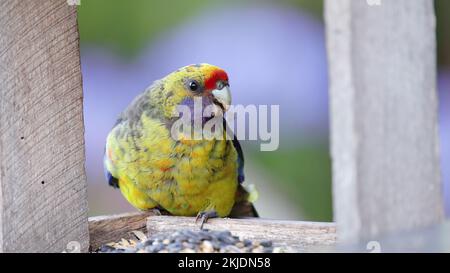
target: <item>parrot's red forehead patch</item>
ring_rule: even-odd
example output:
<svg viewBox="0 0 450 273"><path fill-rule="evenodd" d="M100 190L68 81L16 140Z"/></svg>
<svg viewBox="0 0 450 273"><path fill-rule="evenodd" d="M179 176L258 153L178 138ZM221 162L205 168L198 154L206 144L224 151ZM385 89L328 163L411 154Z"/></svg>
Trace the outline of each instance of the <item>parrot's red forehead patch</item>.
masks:
<svg viewBox="0 0 450 273"><path fill-rule="evenodd" d="M216 88L216 85L217 81L228 81L228 76L226 72L224 70L220 69L216 68L218 69L213 69L207 76L205 80L205 89L208 90L212 90Z"/></svg>

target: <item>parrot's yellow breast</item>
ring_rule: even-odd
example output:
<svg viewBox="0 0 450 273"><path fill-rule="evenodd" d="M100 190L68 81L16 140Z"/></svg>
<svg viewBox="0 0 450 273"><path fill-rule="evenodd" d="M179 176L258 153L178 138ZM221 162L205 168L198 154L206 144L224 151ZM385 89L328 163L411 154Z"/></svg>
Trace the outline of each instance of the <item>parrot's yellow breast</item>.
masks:
<svg viewBox="0 0 450 273"><path fill-rule="evenodd" d="M202 211L215 210L220 217L224 217L229 214L234 204L237 185L237 153L231 141L223 140L173 140L165 124L144 114L141 118L139 124L132 127L127 122L118 124L107 137L105 167L118 181L120 189L125 198L136 208L144 210L160 207L175 215L193 216Z"/></svg>

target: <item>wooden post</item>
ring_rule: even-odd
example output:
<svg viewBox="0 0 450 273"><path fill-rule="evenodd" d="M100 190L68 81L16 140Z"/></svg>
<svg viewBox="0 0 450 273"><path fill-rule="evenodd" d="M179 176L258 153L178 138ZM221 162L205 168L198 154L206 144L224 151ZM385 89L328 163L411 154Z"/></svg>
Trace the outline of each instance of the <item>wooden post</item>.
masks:
<svg viewBox="0 0 450 273"><path fill-rule="evenodd" d="M76 8L68 5L65 0L5 0L0 2L0 250L4 252L63 252L68 245L78 250L87 251L88 245L87 199L86 181L84 167L84 131L82 111L82 90Z"/></svg>
<svg viewBox="0 0 450 273"><path fill-rule="evenodd" d="M368 240L385 233L407 230L439 222L443 215L437 127L436 62L435 18L432 0L380 0L326 0L325 13L330 80L331 115L334 213L339 238L343 241Z"/></svg>

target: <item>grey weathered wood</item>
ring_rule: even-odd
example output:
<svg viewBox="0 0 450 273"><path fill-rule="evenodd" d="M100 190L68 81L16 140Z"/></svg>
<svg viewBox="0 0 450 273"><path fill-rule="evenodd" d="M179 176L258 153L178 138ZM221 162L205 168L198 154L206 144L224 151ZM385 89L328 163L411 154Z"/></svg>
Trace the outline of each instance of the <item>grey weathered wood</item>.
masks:
<svg viewBox="0 0 450 273"><path fill-rule="evenodd" d="M84 162L84 133L82 103L82 90L76 8L68 5L65 0L0 0L0 208L0 250L6 252L61 252L65 250L68 243L74 241L70 246L76 246L79 242L82 251L86 251L88 247L87 196Z"/></svg>
<svg viewBox="0 0 450 273"><path fill-rule="evenodd" d="M326 0L325 13L330 80L331 116L334 214L338 227L340 239L347 241L372 238L381 234L411 229L439 222L443 216L437 128L436 63L435 19L432 0L382 0L380 6L370 6L366 0Z"/></svg>
<svg viewBox="0 0 450 273"><path fill-rule="evenodd" d="M205 228L213 230L229 230L235 235L241 236L245 238L259 240L273 240L275 244L285 247L293 251L319 251L332 250L336 239L336 229L334 223L307 222L293 221L284 221L254 218L244 219L224 219L211 219L205 224ZM189 217L165 216L158 216L151 212L138 212L115 215L90 217L89 222L90 244L91 250L95 250L106 243L119 242L122 238L127 239L135 239L134 231L148 231L149 236L159 233L170 233L182 229L199 229L201 223L195 223L195 218Z"/></svg>
<svg viewBox="0 0 450 273"><path fill-rule="evenodd" d="M145 232L147 231L146 227L147 217L154 215L152 212L137 212L133 213L128 213L116 215L90 217L89 220L90 247L93 252L94 251L103 245L108 243L120 241L122 238L129 239L133 237L131 233L133 231L141 231Z"/></svg>
<svg viewBox="0 0 450 273"><path fill-rule="evenodd" d="M274 220L255 218L242 219L218 218L209 219L204 228L212 230L229 230L234 235L244 238L258 241L267 240L272 240L275 246L285 247L287 250L295 252L302 251L308 252L313 251L323 251L332 250L336 241L336 229L334 223L311 222L289 221ZM195 222L195 218L191 217L157 216L148 216L147 227L149 236L158 233L171 233L181 229L199 229L200 224Z"/></svg>
<svg viewBox="0 0 450 273"><path fill-rule="evenodd" d="M441 223L423 228L419 228L414 230L408 231L393 232L384 236L381 236L368 244L367 241L354 244L339 244L336 251L341 252L374 252L391 253L396 252L405 253L450 253L450 222L446 221Z"/></svg>

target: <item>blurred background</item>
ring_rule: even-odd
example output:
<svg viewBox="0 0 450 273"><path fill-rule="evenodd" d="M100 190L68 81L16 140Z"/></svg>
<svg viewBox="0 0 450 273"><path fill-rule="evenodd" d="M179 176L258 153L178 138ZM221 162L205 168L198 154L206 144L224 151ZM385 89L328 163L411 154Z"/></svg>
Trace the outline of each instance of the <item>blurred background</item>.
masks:
<svg viewBox="0 0 450 273"><path fill-rule="evenodd" d="M187 64L207 62L224 68L229 74L234 104L280 105L280 145L278 150L273 152L261 152L257 141L242 141L246 162L246 183L256 185L259 195L256 206L263 218L323 221L332 221L331 178L331 162L329 158L327 68L322 12L323 2L316 0L249 0L245 1L229 0L135 0L131 1L115 0L82 0L79 8L79 25L80 29L85 111L86 162L90 215L111 214L136 210L124 200L119 191L108 186L103 175L102 159L105 140L118 115L132 99L154 81ZM450 213L450 28L450 0L435 0L438 22L440 121L441 151L447 213Z"/></svg>

